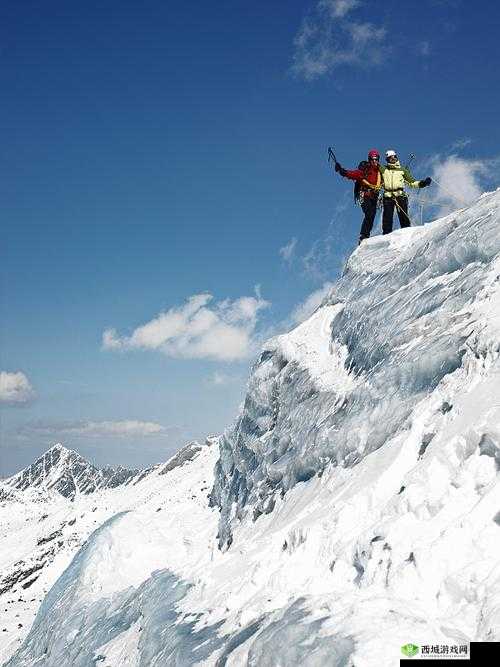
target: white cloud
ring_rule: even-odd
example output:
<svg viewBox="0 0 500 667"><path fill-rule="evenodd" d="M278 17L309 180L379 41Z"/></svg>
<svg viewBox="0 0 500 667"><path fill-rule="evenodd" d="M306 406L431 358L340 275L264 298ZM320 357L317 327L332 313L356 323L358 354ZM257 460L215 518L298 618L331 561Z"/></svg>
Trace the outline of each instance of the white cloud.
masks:
<svg viewBox="0 0 500 667"><path fill-rule="evenodd" d="M370 43L382 41L386 35L386 29L382 27L377 27L371 23L347 23L345 27L350 34L352 39L353 45L355 47L353 55L357 58L360 54L362 50L366 48ZM375 54L371 57L378 60Z"/></svg>
<svg viewBox="0 0 500 667"><path fill-rule="evenodd" d="M137 436L142 437L154 435L161 435L165 433L165 428L158 423L133 420L125 420L123 421L108 421L96 422L90 421L85 423L80 427L74 430L79 434L93 436L97 435L121 437L124 436Z"/></svg>
<svg viewBox="0 0 500 667"><path fill-rule="evenodd" d="M235 376L219 371L215 371L208 379L209 384L217 386L225 386L233 383L242 379Z"/></svg>
<svg viewBox="0 0 500 667"><path fill-rule="evenodd" d="M293 72L307 80L312 80L328 73L340 65L345 64L364 66L379 64L381 60L379 45L386 37L386 29L369 22L360 22L347 19L347 15L363 3L356 0L320 0L311 15L304 19L294 41Z"/></svg>
<svg viewBox="0 0 500 667"><path fill-rule="evenodd" d="M434 202L439 208L438 215L445 215L457 209L465 206L477 199L484 190L482 184L482 177L486 177L490 172L488 161L472 160L463 159L455 154L444 158L437 156L432 160L432 177L434 182L432 196Z"/></svg>
<svg viewBox="0 0 500 667"><path fill-rule="evenodd" d="M319 8L327 10L333 18L341 18L361 4L360 0L321 0L318 4Z"/></svg>
<svg viewBox="0 0 500 667"><path fill-rule="evenodd" d="M245 358L252 352L254 335L259 311L270 305L261 296L258 286L254 297L244 296L232 301L228 299L214 304L212 295L205 293L191 296L183 306L172 308L134 330L130 336L119 336L115 329L108 329L104 332L102 341L103 349L110 350L124 350L142 349L159 350L168 356L178 358L189 358L233 361Z"/></svg>
<svg viewBox="0 0 500 667"><path fill-rule="evenodd" d="M171 430L157 423L133 420L125 420L121 421L103 421L51 422L37 422L26 425L20 430L24 433L32 433L43 434L48 436L87 437L109 437L114 438L129 437L170 436Z"/></svg>
<svg viewBox="0 0 500 667"><path fill-rule="evenodd" d="M297 241L297 238L293 237L287 244L279 249L279 253L286 264L291 264L294 258Z"/></svg>
<svg viewBox="0 0 500 667"><path fill-rule="evenodd" d="M228 383L229 379L227 375L223 373L217 371L215 372L214 372L210 379L211 384L218 386L224 385Z"/></svg>
<svg viewBox="0 0 500 667"><path fill-rule="evenodd" d="M21 405L30 402L35 396L33 388L25 374L21 372L8 372L2 371L0 374L0 402L12 405Z"/></svg>

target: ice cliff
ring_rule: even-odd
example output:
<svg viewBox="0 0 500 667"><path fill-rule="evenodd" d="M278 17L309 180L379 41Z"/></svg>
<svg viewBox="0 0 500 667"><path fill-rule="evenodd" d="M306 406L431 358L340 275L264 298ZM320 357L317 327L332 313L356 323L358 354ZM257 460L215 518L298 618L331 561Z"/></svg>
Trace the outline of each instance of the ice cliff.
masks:
<svg viewBox="0 0 500 667"><path fill-rule="evenodd" d="M48 593L22 646L6 664L10 667L88 665L255 667L374 667L399 665L400 647L407 642L461 644L474 640L500 641L500 247L500 193L484 194L474 205L425 226L400 231L364 242L349 258L343 275L320 308L305 323L266 344L253 370L242 412L225 434L161 474L156 469L133 485L96 492L106 494L106 514Z"/></svg>
<svg viewBox="0 0 500 667"><path fill-rule="evenodd" d="M212 500L221 510L220 533L221 545L231 541L231 522L251 508L254 516L271 511L277 495L331 466L352 467L381 446L408 433L422 401L437 389L442 400L435 410L444 417L454 401L454 383L451 377L455 370L469 368L471 361L487 364L498 354L498 330L491 331L488 307L498 295L500 237L497 194L482 197L472 208L457 212L433 224L374 239L360 247L349 259L343 275L317 313L291 333L275 338L266 345L254 369L242 413L222 439Z"/></svg>

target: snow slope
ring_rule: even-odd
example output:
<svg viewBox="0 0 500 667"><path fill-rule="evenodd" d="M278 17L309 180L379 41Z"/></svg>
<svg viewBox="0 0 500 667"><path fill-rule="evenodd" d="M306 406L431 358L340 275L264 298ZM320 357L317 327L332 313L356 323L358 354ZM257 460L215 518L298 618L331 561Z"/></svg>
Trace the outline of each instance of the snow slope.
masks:
<svg viewBox="0 0 500 667"><path fill-rule="evenodd" d="M7 665L131 665L293 666L374 667L399 665L400 647L408 642L462 644L472 640L500 641L500 203L499 191L482 196L474 205L431 224L371 239L352 254L342 277L317 313L293 331L268 342L254 368L242 413L224 436L165 470L153 469L136 483L76 498L73 508L97 506L94 532L89 524L79 533L83 546L48 567L44 582L53 582L20 649L10 643L3 653Z"/></svg>
<svg viewBox="0 0 500 667"><path fill-rule="evenodd" d="M19 647L24 639L45 596L91 534L106 521L119 512L130 511L145 504L152 504L155 513L162 512L165 492L171 486L170 473L196 458L203 447L195 443L189 443L167 462L131 476L126 474L122 485L107 486L102 480L117 479L108 468L101 472L76 453L59 444L54 446L30 467L0 483L0 665ZM19 490L19 481L29 479L32 483ZM78 480L76 484L65 484L68 479ZM67 489L76 489L76 493L67 493ZM75 461L79 474L75 475ZM123 468L117 471L122 475Z"/></svg>

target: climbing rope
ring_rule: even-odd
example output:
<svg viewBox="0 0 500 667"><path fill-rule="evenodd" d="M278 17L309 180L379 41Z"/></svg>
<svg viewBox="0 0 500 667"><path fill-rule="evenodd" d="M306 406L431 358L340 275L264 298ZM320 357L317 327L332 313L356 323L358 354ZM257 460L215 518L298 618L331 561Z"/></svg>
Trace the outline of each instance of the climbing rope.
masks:
<svg viewBox="0 0 500 667"><path fill-rule="evenodd" d="M411 225L411 220L408 213L404 211L404 210L399 204L397 201L396 197L393 197L394 202L396 206L405 216Z"/></svg>

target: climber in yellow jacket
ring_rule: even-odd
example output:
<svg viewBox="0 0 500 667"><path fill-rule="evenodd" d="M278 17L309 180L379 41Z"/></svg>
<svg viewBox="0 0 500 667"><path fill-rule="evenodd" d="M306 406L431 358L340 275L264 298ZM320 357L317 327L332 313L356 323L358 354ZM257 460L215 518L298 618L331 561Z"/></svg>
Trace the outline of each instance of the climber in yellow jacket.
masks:
<svg viewBox="0 0 500 667"><path fill-rule="evenodd" d="M423 180L415 180L408 168L401 166L398 156L394 150L388 150L386 153L386 164L379 167L382 177L382 186L384 190L383 203L383 214L382 225L383 235L392 232L394 210L396 207L401 228L408 227L411 225L408 213L408 198L404 188L407 185L414 188L422 188L431 184L430 176Z"/></svg>

